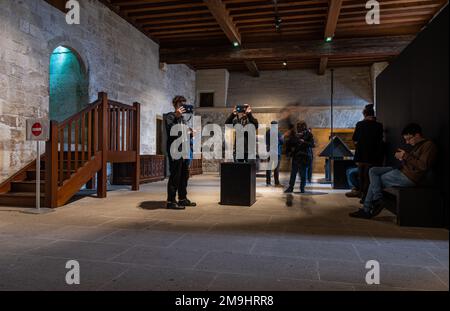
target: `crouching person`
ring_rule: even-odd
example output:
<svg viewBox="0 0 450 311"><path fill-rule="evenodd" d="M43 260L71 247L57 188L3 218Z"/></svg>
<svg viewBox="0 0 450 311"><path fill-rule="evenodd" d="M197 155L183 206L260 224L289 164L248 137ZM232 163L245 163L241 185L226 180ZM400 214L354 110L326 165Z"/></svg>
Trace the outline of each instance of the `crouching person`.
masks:
<svg viewBox="0 0 450 311"><path fill-rule="evenodd" d="M171 150L171 146L175 141L178 138L183 134L178 133L178 136L171 136L171 130L174 125L186 125L183 115L186 111L183 105L186 103L186 99L182 96L176 96L173 100L173 104L175 111L167 114L166 119L167 145L167 151L169 159L169 168L170 174L167 187L167 209L185 209L186 206L196 206L196 203L190 201L187 197L187 188L189 176L189 166L191 157L182 156L180 159L174 159ZM178 192L178 203L175 199ZM183 133L190 137L191 133ZM182 145L178 151L181 152ZM188 144L191 149L190 142L189 144ZM190 149L190 154L192 154Z"/></svg>
<svg viewBox="0 0 450 311"><path fill-rule="evenodd" d="M432 167L437 155L437 147L433 142L423 137L421 127L417 124L412 123L403 128L402 135L406 143L412 146L412 150L408 152L402 149L398 149L394 156L400 161L400 168L386 167L372 167L369 172L370 185L362 208L355 212L350 214L351 217L362 218L368 219L376 216L383 210L382 198L383 199L382 189L392 187L412 187L418 185Z"/></svg>

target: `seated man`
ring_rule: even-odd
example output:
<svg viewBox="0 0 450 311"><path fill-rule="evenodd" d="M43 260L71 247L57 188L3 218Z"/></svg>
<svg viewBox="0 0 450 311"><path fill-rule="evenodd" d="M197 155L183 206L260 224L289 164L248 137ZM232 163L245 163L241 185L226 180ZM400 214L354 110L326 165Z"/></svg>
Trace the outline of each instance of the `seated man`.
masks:
<svg viewBox="0 0 450 311"><path fill-rule="evenodd" d="M422 128L417 124L412 123L403 128L402 135L406 143L412 146L410 153L398 148L395 157L400 161L401 165L399 169L388 167L374 167L369 170L370 182L369 189L362 208L357 211L350 214L351 217L362 218L369 219L378 215L382 209L382 200L383 196L382 191L384 188L395 187L411 187L420 183L423 178L432 166L437 154L437 147L432 141L425 139L422 135Z"/></svg>

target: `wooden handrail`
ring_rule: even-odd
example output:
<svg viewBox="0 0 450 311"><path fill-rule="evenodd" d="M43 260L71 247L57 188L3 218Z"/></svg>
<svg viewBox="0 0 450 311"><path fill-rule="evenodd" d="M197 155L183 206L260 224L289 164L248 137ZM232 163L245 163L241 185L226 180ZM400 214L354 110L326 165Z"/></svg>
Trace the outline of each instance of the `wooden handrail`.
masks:
<svg viewBox="0 0 450 311"><path fill-rule="evenodd" d="M135 107L133 106L127 105L116 101L110 100L108 100L108 102L110 106L114 106L122 108L129 110L135 110Z"/></svg>
<svg viewBox="0 0 450 311"><path fill-rule="evenodd" d="M84 114L96 108L100 103L100 102L101 101L97 100L92 103L79 112L72 116L59 123L59 127L63 127L79 118Z"/></svg>

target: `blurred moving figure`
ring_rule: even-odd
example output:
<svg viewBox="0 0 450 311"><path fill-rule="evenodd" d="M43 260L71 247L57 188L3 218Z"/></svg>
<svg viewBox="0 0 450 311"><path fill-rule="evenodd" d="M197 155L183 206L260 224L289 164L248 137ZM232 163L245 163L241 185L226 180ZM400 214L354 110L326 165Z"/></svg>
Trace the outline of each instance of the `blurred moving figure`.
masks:
<svg viewBox="0 0 450 311"><path fill-rule="evenodd" d="M278 151L277 149L278 160L277 165L273 168L274 176L274 180L275 186L279 186L280 185L279 178L279 173L281 158L282 153L282 149L284 142L284 137L280 131L279 130L277 134L278 136ZM270 142L271 130L269 127L266 132L265 139L266 144L267 152L270 152ZM267 186L271 186L271 180L272 170L267 170L266 173L266 184ZM278 121L272 121L271 124L274 125L278 125ZM270 163L272 163L272 160L270 160Z"/></svg>
<svg viewBox="0 0 450 311"><path fill-rule="evenodd" d="M299 121L295 128L291 130L291 135L287 138L286 147L287 151L292 157L292 165L290 179L288 188L285 191L285 193L292 193L294 188L297 174L300 174L300 192L305 194L305 188L307 181L307 168L311 165L312 157L312 150L315 146L314 138L313 134L309 131L305 121Z"/></svg>

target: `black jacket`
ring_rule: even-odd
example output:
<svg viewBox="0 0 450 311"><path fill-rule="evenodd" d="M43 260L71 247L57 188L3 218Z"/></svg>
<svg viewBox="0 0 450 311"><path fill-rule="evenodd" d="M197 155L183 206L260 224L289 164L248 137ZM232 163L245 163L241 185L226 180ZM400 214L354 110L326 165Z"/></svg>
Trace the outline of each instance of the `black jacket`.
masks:
<svg viewBox="0 0 450 311"><path fill-rule="evenodd" d="M237 118L239 117L233 113L226 119L225 124L231 124L233 125L240 124L244 126L245 126L244 119ZM258 120L251 114L253 113L249 113L248 115L247 113L248 122L254 125L257 130L258 127Z"/></svg>
<svg viewBox="0 0 450 311"><path fill-rule="evenodd" d="M355 162L364 163L375 165L381 165L383 161L383 151L384 147L383 138L383 125L379 122L374 119L366 119L359 122L356 125L355 131L352 139L355 143L356 147L354 159Z"/></svg>
<svg viewBox="0 0 450 311"><path fill-rule="evenodd" d="M180 134L179 132L177 136L170 136L170 133L173 126L177 124L187 124L182 116L177 118L176 114L175 112L171 112L165 115L165 122L167 141L166 146L167 154L170 155L170 147L173 142L178 138L181 137L181 132ZM179 151L181 151L181 147L180 145Z"/></svg>
<svg viewBox="0 0 450 311"><path fill-rule="evenodd" d="M226 119L225 124L232 124L233 126L237 124L241 124L243 126L250 123L254 125L256 130L257 129L259 124L258 121L252 114L252 113L247 114L247 123L242 118L238 118L238 116L233 113ZM244 154L248 154L248 134L246 131L244 134ZM236 141L234 145L234 149L236 146Z"/></svg>
<svg viewBox="0 0 450 311"><path fill-rule="evenodd" d="M306 130L301 134L294 134L290 135L288 139L286 144L286 148L288 155L292 156L293 160L298 163L305 163L311 161L313 154L312 150L315 146L314 136L311 132Z"/></svg>

